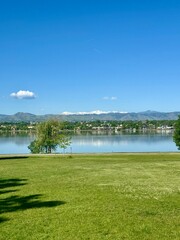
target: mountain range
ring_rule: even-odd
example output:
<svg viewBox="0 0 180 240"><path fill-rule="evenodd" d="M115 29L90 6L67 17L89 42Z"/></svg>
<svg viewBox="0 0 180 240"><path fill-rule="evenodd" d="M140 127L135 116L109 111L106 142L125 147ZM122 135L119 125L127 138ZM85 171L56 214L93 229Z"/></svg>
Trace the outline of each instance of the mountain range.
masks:
<svg viewBox="0 0 180 240"><path fill-rule="evenodd" d="M161 112L153 111L147 110L149 111L139 112L129 112L131 113L125 112L100 112L100 111L89 113L88 112L82 113L71 113L53 114L37 115L29 113L19 112L13 115L10 115L0 114L0 122L39 122L54 118L55 118L62 121L89 121L98 120L105 121L112 120L117 121L115 120L122 121L130 120L134 121L139 120L137 121L150 120L177 120L179 115L180 115L180 111L174 112Z"/></svg>

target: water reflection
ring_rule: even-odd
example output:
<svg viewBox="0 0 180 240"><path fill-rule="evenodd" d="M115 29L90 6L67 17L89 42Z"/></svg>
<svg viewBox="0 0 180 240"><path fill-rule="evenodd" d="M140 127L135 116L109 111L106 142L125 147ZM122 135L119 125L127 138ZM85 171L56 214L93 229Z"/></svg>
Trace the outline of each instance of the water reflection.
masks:
<svg viewBox="0 0 180 240"><path fill-rule="evenodd" d="M167 152L172 151L177 151L177 150L172 138L172 134L126 134L122 134L120 135L104 135L82 136L81 135L73 137L73 142L72 146L74 152L90 152L103 152L150 152L163 151Z"/></svg>
<svg viewBox="0 0 180 240"><path fill-rule="evenodd" d="M138 134L127 134L119 133L121 134L103 133L94 135L91 133L87 133L75 135L72 136L72 142L71 146L67 148L66 152L82 153L95 152L157 152L162 151L166 152L173 151L178 151L173 141L172 137L172 133L162 132L160 133ZM30 143L32 141L35 139L35 135L9 135L7 136L0 136L0 154L17 153L29 153L29 149L27 147ZM62 149L57 149L57 152L62 152Z"/></svg>
<svg viewBox="0 0 180 240"><path fill-rule="evenodd" d="M0 154L4 154L19 153L29 153L29 151L27 147L30 143L32 141L36 138L35 137L34 135L19 135L13 134L11 135L6 135L0 136Z"/></svg>
<svg viewBox="0 0 180 240"><path fill-rule="evenodd" d="M2 143L3 144L11 144L11 143L15 145L26 145L30 143L28 142L30 142L36 137L32 137L25 135L27 136L14 136L0 137L0 147Z"/></svg>

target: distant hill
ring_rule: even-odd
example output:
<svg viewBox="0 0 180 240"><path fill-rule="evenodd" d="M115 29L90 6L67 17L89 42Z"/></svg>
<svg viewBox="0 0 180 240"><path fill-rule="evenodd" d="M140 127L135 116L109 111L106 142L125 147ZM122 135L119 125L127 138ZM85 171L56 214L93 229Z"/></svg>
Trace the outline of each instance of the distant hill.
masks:
<svg viewBox="0 0 180 240"><path fill-rule="evenodd" d="M66 121L86 121L99 120L103 121L108 120L117 120L121 121L130 120L134 121L137 120L141 121L144 120L174 120L178 119L178 115L180 115L180 112L162 112L152 111L148 110L148 111L141 112L135 113L136 112L127 113L115 112L101 113L95 114L97 113L74 114L55 114L37 115L29 113L27 113L19 112L13 115L8 115L0 114L0 122L39 122L47 120L51 118L55 118L59 120Z"/></svg>

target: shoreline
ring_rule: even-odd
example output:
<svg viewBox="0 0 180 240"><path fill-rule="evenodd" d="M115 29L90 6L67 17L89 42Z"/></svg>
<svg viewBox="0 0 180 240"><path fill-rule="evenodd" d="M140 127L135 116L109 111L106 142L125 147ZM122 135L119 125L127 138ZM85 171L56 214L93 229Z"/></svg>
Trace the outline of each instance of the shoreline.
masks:
<svg viewBox="0 0 180 240"><path fill-rule="evenodd" d="M89 156L94 155L92 156L103 155L122 155L163 155L176 155L180 154L180 150L179 152L115 152L93 153L64 153L66 154L60 153L42 154L34 154L28 153L22 154L24 153L16 154L0 154L0 161L2 157L3 158L7 157L11 158L16 157L16 158L21 157L19 158L28 157L35 157L33 156L40 157L46 157L51 156L49 157L58 156L64 157L75 156L85 156L83 155Z"/></svg>

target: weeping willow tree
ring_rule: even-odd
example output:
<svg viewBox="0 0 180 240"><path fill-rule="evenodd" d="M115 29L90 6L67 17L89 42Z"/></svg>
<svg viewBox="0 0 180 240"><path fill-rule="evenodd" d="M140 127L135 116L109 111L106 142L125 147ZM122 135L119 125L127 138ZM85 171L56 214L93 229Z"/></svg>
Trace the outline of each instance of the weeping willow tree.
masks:
<svg viewBox="0 0 180 240"><path fill-rule="evenodd" d="M175 128L174 132L173 139L179 151L180 149L180 115L179 117L175 124Z"/></svg>
<svg viewBox="0 0 180 240"><path fill-rule="evenodd" d="M70 137L63 133L65 132L62 131L63 125L64 124L56 120L49 120L45 122L43 122L37 125L37 136L35 140L31 142L29 146L27 147L30 149L31 153L50 153L55 152L58 146L62 147L63 148L67 148L70 144Z"/></svg>

